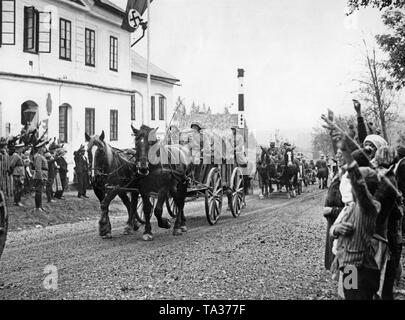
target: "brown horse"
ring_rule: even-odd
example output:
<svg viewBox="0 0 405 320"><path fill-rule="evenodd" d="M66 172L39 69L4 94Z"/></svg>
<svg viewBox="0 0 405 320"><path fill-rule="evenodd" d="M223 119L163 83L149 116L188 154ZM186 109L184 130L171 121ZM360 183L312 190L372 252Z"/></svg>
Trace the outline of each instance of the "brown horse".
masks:
<svg viewBox="0 0 405 320"><path fill-rule="evenodd" d="M136 166L136 171L139 177L136 182L136 184L142 197L145 220L145 229L143 239L146 241L153 239L152 230L150 222L152 206L149 199L150 193L158 193L158 198L154 213L158 221L159 226L165 228L170 228L170 222L166 219L162 219L163 205L169 195L173 198L176 212L176 219L173 231L173 235L180 235L187 230L186 225L186 220L184 214L184 205L187 192L188 181L187 176L190 170L191 158L189 154L189 150L182 146L178 145L166 145L158 141L156 135L157 130L144 125L138 130L132 127L133 132L135 135L135 148L137 157ZM136 206L135 202L132 206Z"/></svg>
<svg viewBox="0 0 405 320"><path fill-rule="evenodd" d="M269 193L273 193L272 182L272 178L274 178L276 174L276 164L273 157L270 154L269 149L261 146L261 150L262 150L261 154L260 159L257 164L257 168L261 184L262 193L260 194L264 197L268 197Z"/></svg>
<svg viewBox="0 0 405 320"><path fill-rule="evenodd" d="M101 214L99 222L99 233L102 238L111 238L111 226L109 218L109 203L118 195L126 207L128 212L128 219L124 234L129 234L134 231L138 230L139 226L136 220L127 191L119 188L133 188L135 181L135 165L134 154L131 155L130 151L126 152L120 150L112 147L104 141L105 136L104 131L99 135L91 137L85 132L85 138L88 143L87 150L91 175L91 183L95 194L100 202ZM132 197L138 196L133 192L131 192Z"/></svg>

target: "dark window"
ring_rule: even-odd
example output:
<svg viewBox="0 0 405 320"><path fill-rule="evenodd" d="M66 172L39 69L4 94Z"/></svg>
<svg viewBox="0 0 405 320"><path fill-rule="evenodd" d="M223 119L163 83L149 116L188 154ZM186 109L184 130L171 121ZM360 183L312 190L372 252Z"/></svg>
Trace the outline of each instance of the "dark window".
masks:
<svg viewBox="0 0 405 320"><path fill-rule="evenodd" d="M110 70L114 71L118 71L118 39L115 37L111 36L110 39Z"/></svg>
<svg viewBox="0 0 405 320"><path fill-rule="evenodd" d="M24 51L32 53L38 53L39 39L39 12L33 7L24 7Z"/></svg>
<svg viewBox="0 0 405 320"><path fill-rule="evenodd" d="M164 120L165 108L165 98L163 97L159 97L159 120Z"/></svg>
<svg viewBox="0 0 405 320"><path fill-rule="evenodd" d="M136 110L135 99L135 95L132 95L131 98L131 120L136 120Z"/></svg>
<svg viewBox="0 0 405 320"><path fill-rule="evenodd" d="M0 48L2 44L3 45L15 45L15 8L16 10L15 4L15 0L1 0L0 3Z"/></svg>
<svg viewBox="0 0 405 320"><path fill-rule="evenodd" d="M62 143L67 143L68 141L68 106L64 105L61 105L59 108L59 141Z"/></svg>
<svg viewBox="0 0 405 320"><path fill-rule="evenodd" d="M71 22L67 20L61 18L60 21L60 59L67 60L71 61Z"/></svg>
<svg viewBox="0 0 405 320"><path fill-rule="evenodd" d="M95 65L95 31L90 29L85 28L85 65L90 66L94 67Z"/></svg>
<svg viewBox="0 0 405 320"><path fill-rule="evenodd" d="M110 141L117 141L118 139L118 110L110 110Z"/></svg>
<svg viewBox="0 0 405 320"><path fill-rule="evenodd" d="M86 108L85 111L85 132L91 136L94 135L95 131L95 109L93 108Z"/></svg>
<svg viewBox="0 0 405 320"><path fill-rule="evenodd" d="M151 120L155 120L155 98L153 95L151 98Z"/></svg>

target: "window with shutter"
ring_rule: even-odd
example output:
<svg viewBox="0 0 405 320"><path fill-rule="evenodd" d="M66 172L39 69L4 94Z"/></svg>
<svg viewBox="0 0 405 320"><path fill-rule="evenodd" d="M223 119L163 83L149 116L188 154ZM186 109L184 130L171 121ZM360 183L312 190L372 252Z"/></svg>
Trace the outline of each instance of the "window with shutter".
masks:
<svg viewBox="0 0 405 320"><path fill-rule="evenodd" d="M38 53L38 49L39 39L38 40L39 32L39 11L34 8L36 7L24 7L24 51L32 53Z"/></svg>

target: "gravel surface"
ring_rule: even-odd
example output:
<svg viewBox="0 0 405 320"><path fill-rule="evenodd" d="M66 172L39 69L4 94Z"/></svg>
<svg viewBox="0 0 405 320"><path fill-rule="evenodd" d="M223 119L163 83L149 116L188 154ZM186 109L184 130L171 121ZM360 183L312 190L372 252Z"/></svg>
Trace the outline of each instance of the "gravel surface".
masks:
<svg viewBox="0 0 405 320"><path fill-rule="evenodd" d="M97 220L92 220L10 233L0 264L0 299L311 299L336 299L336 282L331 280L331 274L323 269L325 221L321 214L325 193L312 186L296 199L286 199L285 195L272 195L271 199L259 200L257 195L248 196L247 207L237 219L233 218L230 212L224 210L216 226L209 226L206 220L203 201L186 202L186 212L189 231L180 237L173 237L170 230L159 229L153 219L154 241L142 242L142 231L126 236L122 235L126 219L125 211L118 201L114 203L119 213L112 217L113 240L102 240L97 234ZM45 277L44 268L48 265L55 265L58 271L58 290L46 290L43 285Z"/></svg>

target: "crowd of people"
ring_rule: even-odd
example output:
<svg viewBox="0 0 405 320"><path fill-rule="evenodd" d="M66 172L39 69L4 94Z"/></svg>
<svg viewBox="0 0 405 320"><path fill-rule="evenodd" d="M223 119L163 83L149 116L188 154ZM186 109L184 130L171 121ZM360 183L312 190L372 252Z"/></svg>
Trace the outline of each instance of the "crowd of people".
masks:
<svg viewBox="0 0 405 320"><path fill-rule="evenodd" d="M371 127L366 124L361 112L361 104L353 99L355 110L357 114L357 131L352 125L346 133L334 123L333 119L322 116L325 123L325 128L329 130L337 164L337 169L330 183L323 213L327 221L327 229L325 259L325 267L332 272L334 279L338 280L337 290L341 297L350 300L370 300L375 299L392 300L394 296L394 287L401 274L401 256L404 226L403 215L404 211L405 173L405 146L392 146L381 135L380 131L372 131Z"/></svg>
<svg viewBox="0 0 405 320"><path fill-rule="evenodd" d="M68 163L66 157L67 152L63 145L58 144L55 139L50 141L39 139L32 145L24 143L22 138L11 136L7 138L0 138L0 163L6 164L7 173L12 179L14 205L20 207L26 207L22 202L23 195L29 197L34 191L35 207L36 212L46 212L42 203L44 193L48 203L52 203L58 200L65 200L64 193L68 188ZM90 184L89 180L88 161L85 155L85 149L83 145L78 150L74 152L75 170L77 180L78 198L88 198L86 191Z"/></svg>

